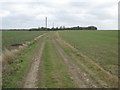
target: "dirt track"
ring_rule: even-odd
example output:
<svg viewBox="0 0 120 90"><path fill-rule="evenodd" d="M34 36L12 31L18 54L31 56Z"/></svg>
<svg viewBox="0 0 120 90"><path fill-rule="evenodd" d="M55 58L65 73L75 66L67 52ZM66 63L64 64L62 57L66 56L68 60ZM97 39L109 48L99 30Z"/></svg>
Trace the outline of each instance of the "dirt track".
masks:
<svg viewBox="0 0 120 90"><path fill-rule="evenodd" d="M91 78L87 77L86 73L82 72L82 70L75 64L74 60L71 59L69 55L67 55L67 53L62 49L61 44L64 43L59 40L60 36L58 36L58 39L52 38L51 40L53 44L54 44L57 51L61 57L61 59L67 67L68 69L68 73L69 73L71 78L74 82L79 88L90 88L103 87L98 83L96 83L91 80ZM42 42L39 46L37 51L36 52L34 57L33 58L32 62L33 62L30 68L28 73L25 78L27 78L24 81L23 87L26 88L38 88L37 84L38 78L37 79L38 75L38 71L42 55L43 50L44 48L45 42L46 41ZM55 34L59 35L58 33Z"/></svg>
<svg viewBox="0 0 120 90"><path fill-rule="evenodd" d="M60 46L60 42L59 41L54 39L53 41L54 45L55 43L56 49L62 58L62 60L66 65L68 68L68 72L70 73L71 77L71 78L79 88L95 87L97 86L93 84L89 79L90 78L87 78L83 72L81 72L80 68L77 67L71 59L64 51ZM27 75L26 74L26 79L24 81L23 88L35 88L39 87L37 85L37 79L38 81L37 76L39 67L41 59L42 53L44 48L45 42L41 43L41 44L36 52L35 56L33 58L32 62L33 62L31 66Z"/></svg>

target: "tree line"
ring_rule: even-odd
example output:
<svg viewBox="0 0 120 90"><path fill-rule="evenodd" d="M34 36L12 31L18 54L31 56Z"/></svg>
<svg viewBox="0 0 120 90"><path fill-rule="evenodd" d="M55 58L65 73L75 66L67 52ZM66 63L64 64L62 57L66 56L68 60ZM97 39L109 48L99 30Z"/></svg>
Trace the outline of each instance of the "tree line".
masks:
<svg viewBox="0 0 120 90"><path fill-rule="evenodd" d="M47 28L43 27L39 28L41 27L37 28L32 28L28 30L30 31L51 31L64 30L97 30L97 27L93 26L83 27L76 26L78 27L70 27L60 26L62 27L57 27Z"/></svg>

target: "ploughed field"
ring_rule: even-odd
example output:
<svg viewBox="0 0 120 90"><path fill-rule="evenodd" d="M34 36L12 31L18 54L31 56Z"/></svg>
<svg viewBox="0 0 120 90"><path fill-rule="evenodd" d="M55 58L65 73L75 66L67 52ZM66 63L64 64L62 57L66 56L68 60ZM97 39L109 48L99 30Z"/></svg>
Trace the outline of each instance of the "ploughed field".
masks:
<svg viewBox="0 0 120 90"><path fill-rule="evenodd" d="M14 45L24 43L27 41L32 42L29 44L27 44L26 48L25 48L20 51L18 50L17 55L15 52L15 57L10 57L8 54L8 58L3 59L3 88L9 87L12 88L66 88L97 88L95 87L104 88L113 88L118 87L118 35L118 31L102 31L104 30L96 31L77 31L79 30L70 31L64 30L66 31L51 31L47 32L35 31L7 31L3 32L3 49L8 48L9 50L13 50L21 47L21 45L17 45L17 48L14 48ZM39 38L35 39L33 39L37 37L40 36ZM9 45L13 45L12 47L9 47ZM4 54L6 52L3 52L3 56Z"/></svg>

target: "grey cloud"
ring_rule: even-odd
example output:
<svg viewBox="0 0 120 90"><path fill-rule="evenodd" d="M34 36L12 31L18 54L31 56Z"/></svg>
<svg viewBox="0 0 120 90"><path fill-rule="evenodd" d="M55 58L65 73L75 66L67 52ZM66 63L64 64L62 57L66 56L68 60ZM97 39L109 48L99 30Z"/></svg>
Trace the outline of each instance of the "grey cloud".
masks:
<svg viewBox="0 0 120 90"><path fill-rule="evenodd" d="M10 15L7 16L3 18L3 28L23 28L40 27L44 26L44 18L42 18L36 19L37 16L42 15L48 15L48 26L51 27L52 27L52 23L54 22L56 26L64 25L67 26L74 26L78 25L83 26L94 25L99 27L99 29L115 29L117 28L116 23L117 25L117 14L115 13L116 16L109 15L109 13L105 12L105 9L110 7L111 9L111 5L112 6L116 4L111 2L110 3L106 3L95 5L95 3L88 2L84 2L84 0L80 0L80 3L78 0L70 1L66 4L62 6L62 5L53 4L49 2L46 2L42 0L41 1L35 2L25 2L27 3L21 2L22 3L12 2L2 3L2 10L10 11ZM29 6L24 10L23 8L23 11L15 10L16 9L11 6L15 6L13 5L25 5ZM113 27L111 24L107 23L104 23L108 20L109 22L110 20L112 24L113 22ZM45 8L46 11L42 10ZM51 16L53 17L49 17L49 15ZM106 27L109 26L111 27ZM41 8L42 7L44 8Z"/></svg>
<svg viewBox="0 0 120 90"><path fill-rule="evenodd" d="M74 1L70 3L70 6L73 7L80 8L78 7L83 8L89 8L87 7L91 5L90 4L85 2L74 2Z"/></svg>

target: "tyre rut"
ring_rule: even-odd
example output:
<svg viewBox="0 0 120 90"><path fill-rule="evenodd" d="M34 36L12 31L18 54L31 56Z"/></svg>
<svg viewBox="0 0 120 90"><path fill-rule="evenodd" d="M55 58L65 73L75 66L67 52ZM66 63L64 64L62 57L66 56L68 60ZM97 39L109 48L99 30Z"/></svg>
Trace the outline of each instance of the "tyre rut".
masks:
<svg viewBox="0 0 120 90"><path fill-rule="evenodd" d="M80 68L77 67L71 59L64 51L60 46L58 41L57 40L53 40L55 45L58 52L61 56L64 62L68 68L68 70L72 77L70 78L73 79L74 82L81 88L89 88L87 87L91 88L95 88L97 86L92 83L91 82L84 74L80 69Z"/></svg>
<svg viewBox="0 0 120 90"><path fill-rule="evenodd" d="M42 54L44 48L45 42L42 42L37 51L35 57L34 55L32 62L33 60L33 62L26 77L24 83L23 88L37 88L37 87L36 83L38 79L37 78L39 66L41 59L40 61Z"/></svg>

